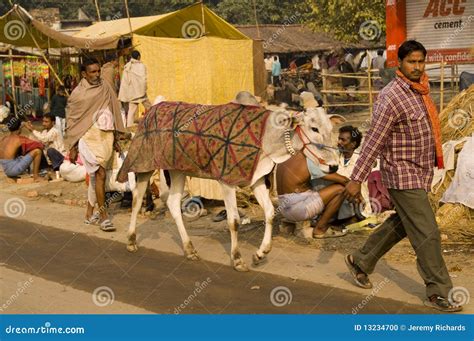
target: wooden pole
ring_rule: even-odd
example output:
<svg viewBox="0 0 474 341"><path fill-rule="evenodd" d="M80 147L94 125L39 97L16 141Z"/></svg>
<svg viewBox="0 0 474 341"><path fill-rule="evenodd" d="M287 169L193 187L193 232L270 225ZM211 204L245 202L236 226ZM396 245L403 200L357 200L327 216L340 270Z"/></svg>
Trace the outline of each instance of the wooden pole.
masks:
<svg viewBox="0 0 474 341"><path fill-rule="evenodd" d="M206 34L205 16L204 5L202 1L201 2L201 6L202 22L203 27L202 32L202 36Z"/></svg>
<svg viewBox="0 0 474 341"><path fill-rule="evenodd" d="M254 13L256 25L257 31L257 35L258 39L261 39L260 31L259 26L257 12L256 4L255 0L253 0Z"/></svg>
<svg viewBox="0 0 474 341"><path fill-rule="evenodd" d="M454 64L449 65L451 66L451 72L450 83L451 93L453 92L454 88Z"/></svg>
<svg viewBox="0 0 474 341"><path fill-rule="evenodd" d="M322 92L323 100L323 106L328 106L328 101L327 90L328 92L327 85L327 79L326 77L327 69L322 69L322 78L323 94Z"/></svg>
<svg viewBox="0 0 474 341"><path fill-rule="evenodd" d="M368 66L368 70L367 68L368 76L368 82L369 100L369 110L370 116L372 116L373 106L372 88L371 67L372 59L370 54L367 50Z"/></svg>
<svg viewBox="0 0 474 341"><path fill-rule="evenodd" d="M444 106L444 58L442 55L441 66L441 73L440 94L440 111L442 111Z"/></svg>
<svg viewBox="0 0 474 341"><path fill-rule="evenodd" d="M132 45L133 43L133 30L131 22L129 10L128 5L128 0L124 0L125 4L125 7L128 20L129 25L130 33L132 40Z"/></svg>
<svg viewBox="0 0 474 341"><path fill-rule="evenodd" d="M12 95L14 103L13 102L14 109L13 107L15 114L17 111L17 104L15 88L15 79L14 74L13 59L14 58L10 57L10 65L11 77ZM9 51L9 55L12 56L12 50L10 47Z"/></svg>
<svg viewBox="0 0 474 341"><path fill-rule="evenodd" d="M99 22L101 22L101 17L99 8L97 0L94 0L95 5L98 19Z"/></svg>

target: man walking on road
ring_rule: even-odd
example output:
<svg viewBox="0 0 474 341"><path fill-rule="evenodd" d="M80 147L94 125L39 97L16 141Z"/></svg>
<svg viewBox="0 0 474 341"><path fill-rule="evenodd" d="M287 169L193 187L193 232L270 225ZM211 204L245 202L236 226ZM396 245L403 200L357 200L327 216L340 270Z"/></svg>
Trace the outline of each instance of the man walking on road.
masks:
<svg viewBox="0 0 474 341"><path fill-rule="evenodd" d="M99 224L102 231L114 231L115 229L106 212L105 193L106 170L112 169L113 161L113 149L118 149L117 140L119 132L125 133L120 111L120 105L111 85L100 78L100 68L98 60L86 59L81 66L81 74L83 78L71 94L68 101L67 111L66 146L69 151L70 163L75 163L79 153L90 177L88 193L88 203L85 224ZM98 206L98 214L93 214L96 202Z"/></svg>
<svg viewBox="0 0 474 341"><path fill-rule="evenodd" d="M397 77L382 90L374 107L372 122L360 155L345 191L345 195L349 200L359 202L361 195L361 183L367 179L376 158L381 154L381 167L382 181L389 191L392 201L395 205L396 213L387 220L369 237L364 246L351 255L347 255L345 261L357 285L363 288L373 288L367 274L372 273L379 259L403 238L407 236L416 253L418 270L426 285L427 299L424 305L446 312L453 312L463 310L451 296L452 283L441 252L440 233L427 195L433 178L433 167L443 168L440 126L436 107L429 95L428 77L424 71L425 65L426 50L421 43L410 40L403 43L398 50L399 66Z"/></svg>

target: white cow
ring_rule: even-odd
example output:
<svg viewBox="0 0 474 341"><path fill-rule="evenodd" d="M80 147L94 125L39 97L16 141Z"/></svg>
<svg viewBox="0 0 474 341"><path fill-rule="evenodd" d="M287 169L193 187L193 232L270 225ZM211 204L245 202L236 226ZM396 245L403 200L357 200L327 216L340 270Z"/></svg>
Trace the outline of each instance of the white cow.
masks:
<svg viewBox="0 0 474 341"><path fill-rule="evenodd" d="M327 115L323 108L312 108L306 112L291 114L282 108L271 113L266 124L262 141L262 151L253 175L250 186L259 204L264 209L265 221L265 230L263 240L259 248L253 256L253 264L257 265L262 262L271 250L272 227L274 212L274 208L264 179L266 175L270 174L276 164L284 162L298 151L304 149L306 155L320 160L325 159L327 164L337 164L335 153L320 150L311 143L320 144L327 141L332 129L331 117ZM186 176L194 176L176 170L168 169L171 182L167 205L177 225L186 258L190 260L199 260L199 256L190 239L183 222L181 210L181 204ZM242 258L238 243L238 230L240 219L237 208L236 193L235 187L220 182L227 214L227 220L231 237L231 263L236 271L248 271L248 267ZM130 224L128 232L128 251L137 252L136 233L136 221L146 188L152 172L137 173L137 185L133 193L133 206ZM235 100L241 104L258 104L254 98L247 93L240 93Z"/></svg>

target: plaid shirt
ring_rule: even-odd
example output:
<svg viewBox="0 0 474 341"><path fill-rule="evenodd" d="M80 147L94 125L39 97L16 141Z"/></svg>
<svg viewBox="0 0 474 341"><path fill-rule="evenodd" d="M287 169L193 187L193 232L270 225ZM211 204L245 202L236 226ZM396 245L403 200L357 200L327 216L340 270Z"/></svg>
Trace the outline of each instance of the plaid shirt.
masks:
<svg viewBox="0 0 474 341"><path fill-rule="evenodd" d="M433 176L433 169L435 161L435 153L434 140L428 113L425 106L421 95L411 89L409 85L401 79L397 77L380 92L378 99L374 105L371 127L367 133L360 156L351 175L351 179L358 182L362 182L366 180L377 157L381 154L381 168L382 182L387 188L398 189L423 189L429 192Z"/></svg>

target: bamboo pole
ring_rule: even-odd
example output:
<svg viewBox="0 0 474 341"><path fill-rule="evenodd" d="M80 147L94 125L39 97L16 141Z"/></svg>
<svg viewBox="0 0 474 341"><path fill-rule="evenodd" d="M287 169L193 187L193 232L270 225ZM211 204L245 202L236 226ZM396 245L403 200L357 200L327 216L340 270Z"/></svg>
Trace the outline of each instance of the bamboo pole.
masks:
<svg viewBox="0 0 474 341"><path fill-rule="evenodd" d="M327 104L323 106L326 107L351 107L364 106L368 106L371 104L369 103L357 103L351 102L353 103L339 103Z"/></svg>
<svg viewBox="0 0 474 341"><path fill-rule="evenodd" d="M202 32L202 36L206 34L205 18L204 5L202 0L201 2L201 8L202 22L203 28Z"/></svg>
<svg viewBox="0 0 474 341"><path fill-rule="evenodd" d="M323 98L323 103L326 107L328 104L327 87L327 82L326 75L327 71L326 69L322 69L322 84L323 88L322 92Z"/></svg>
<svg viewBox="0 0 474 341"><path fill-rule="evenodd" d="M451 66L451 71L450 82L451 92L454 88L454 64L449 65Z"/></svg>
<svg viewBox="0 0 474 341"><path fill-rule="evenodd" d="M444 58L442 55L441 68L441 77L440 90L441 94L440 99L440 111L442 111L444 106Z"/></svg>
<svg viewBox="0 0 474 341"><path fill-rule="evenodd" d="M13 58L30 59L42 59L42 57L34 56L13 55L5 54L0 54L0 57L9 58Z"/></svg>
<svg viewBox="0 0 474 341"><path fill-rule="evenodd" d="M253 0L254 13L256 26L257 30L257 38L260 39L261 39L261 36L259 26L257 12L256 4L255 0Z"/></svg>
<svg viewBox="0 0 474 341"><path fill-rule="evenodd" d="M375 90L372 91L368 90L322 90L319 92L324 93L345 94L371 94L369 93L376 94L377 94L381 91Z"/></svg>
<svg viewBox="0 0 474 341"><path fill-rule="evenodd" d="M98 19L98 22L101 22L101 17L99 8L97 0L94 0L96 10Z"/></svg>
<svg viewBox="0 0 474 341"><path fill-rule="evenodd" d="M13 63L13 58L10 58L10 65L11 77L12 95L14 103L13 102L14 109L13 107L15 114L17 111L17 104L15 86L14 70ZM12 55L12 50L10 47L9 52L9 54Z"/></svg>
<svg viewBox="0 0 474 341"><path fill-rule="evenodd" d="M342 78L348 78L363 79L367 79L367 76L365 75L360 75L342 74L326 74L327 77ZM381 79L381 77L377 76L372 76L372 79Z"/></svg>
<svg viewBox="0 0 474 341"><path fill-rule="evenodd" d="M128 0L124 0L125 4L126 13L127 15L128 21L132 43L133 45L133 30L131 22L129 10L128 5Z"/></svg>
<svg viewBox="0 0 474 341"><path fill-rule="evenodd" d="M368 70L367 68L368 74L368 83L369 101L369 110L370 116L372 116L373 106L372 89L371 70L372 59L370 54L367 50L368 62Z"/></svg>

